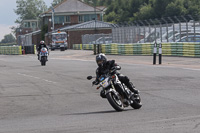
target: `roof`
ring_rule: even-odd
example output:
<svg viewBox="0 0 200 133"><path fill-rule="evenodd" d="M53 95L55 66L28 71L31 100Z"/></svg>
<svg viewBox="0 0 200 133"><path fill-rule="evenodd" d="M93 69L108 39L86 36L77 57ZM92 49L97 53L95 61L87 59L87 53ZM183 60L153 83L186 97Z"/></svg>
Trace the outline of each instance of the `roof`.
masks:
<svg viewBox="0 0 200 133"><path fill-rule="evenodd" d="M87 29L102 28L112 28L117 27L117 25L110 23L105 22L96 20L97 21L94 20L90 21L82 23L75 25L64 27L59 29L62 31L66 30L79 29Z"/></svg>
<svg viewBox="0 0 200 133"><path fill-rule="evenodd" d="M64 1L54 7L54 11L55 13L70 12L94 12L95 7L89 5L79 0L64 0ZM100 7L102 8L96 8L96 12L100 12L105 8ZM42 14L44 14L51 13L52 11L52 9L50 9L50 10Z"/></svg>

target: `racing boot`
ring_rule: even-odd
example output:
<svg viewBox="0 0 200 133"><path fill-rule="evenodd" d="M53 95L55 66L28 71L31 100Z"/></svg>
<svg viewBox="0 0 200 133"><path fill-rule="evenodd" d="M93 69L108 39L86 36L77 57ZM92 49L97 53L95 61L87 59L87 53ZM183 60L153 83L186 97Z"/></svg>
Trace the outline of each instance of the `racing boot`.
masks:
<svg viewBox="0 0 200 133"><path fill-rule="evenodd" d="M106 98L105 91L103 90L101 90L100 95L102 98Z"/></svg>
<svg viewBox="0 0 200 133"><path fill-rule="evenodd" d="M137 90L133 84L129 82L129 85L127 87L135 94L139 94L139 90Z"/></svg>

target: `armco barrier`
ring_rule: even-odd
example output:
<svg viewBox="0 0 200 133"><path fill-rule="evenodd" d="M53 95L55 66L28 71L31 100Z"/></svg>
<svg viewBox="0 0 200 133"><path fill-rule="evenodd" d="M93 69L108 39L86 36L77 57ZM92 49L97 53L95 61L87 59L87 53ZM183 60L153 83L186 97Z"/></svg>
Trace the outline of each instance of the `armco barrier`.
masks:
<svg viewBox="0 0 200 133"><path fill-rule="evenodd" d="M101 44L101 52L106 54L121 55L153 55L153 52L154 44L147 43L139 44L117 44L113 43L111 44ZM179 56L196 57L200 57L200 43L162 43L162 55L173 56ZM84 44L83 47L84 50L93 50L93 44ZM73 47L75 49L81 49L79 48L81 44L74 44ZM157 50L159 46L160 45L157 45Z"/></svg>
<svg viewBox="0 0 200 133"><path fill-rule="evenodd" d="M22 55L22 47L20 46L0 46L0 54L7 55Z"/></svg>

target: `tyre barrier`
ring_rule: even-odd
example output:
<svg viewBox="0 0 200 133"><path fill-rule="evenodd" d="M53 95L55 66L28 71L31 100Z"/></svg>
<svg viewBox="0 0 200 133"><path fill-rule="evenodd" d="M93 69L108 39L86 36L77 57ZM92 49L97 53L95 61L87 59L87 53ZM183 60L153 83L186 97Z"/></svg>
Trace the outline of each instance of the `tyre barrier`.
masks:
<svg viewBox="0 0 200 133"><path fill-rule="evenodd" d="M94 44L73 44L73 49L76 50L93 50L94 48Z"/></svg>
<svg viewBox="0 0 200 133"><path fill-rule="evenodd" d="M93 50L94 48L94 44L82 44L82 49L85 50Z"/></svg>
<svg viewBox="0 0 200 133"><path fill-rule="evenodd" d="M82 44L73 44L73 49L76 50L82 50Z"/></svg>
<svg viewBox="0 0 200 133"><path fill-rule="evenodd" d="M116 55L153 55L154 46L153 42L152 44L148 43L129 44L118 44L113 43L111 44L101 44L100 48L102 53ZM178 56L195 57L200 57L200 43L162 43L162 55L173 56ZM84 44L83 46L83 50L94 50L93 44ZM80 49L80 48L82 44L74 44L73 47L73 49ZM159 49L159 45L157 45L157 49L158 49Z"/></svg>
<svg viewBox="0 0 200 133"><path fill-rule="evenodd" d="M7 55L22 55L22 47L20 46L0 46L0 54Z"/></svg>

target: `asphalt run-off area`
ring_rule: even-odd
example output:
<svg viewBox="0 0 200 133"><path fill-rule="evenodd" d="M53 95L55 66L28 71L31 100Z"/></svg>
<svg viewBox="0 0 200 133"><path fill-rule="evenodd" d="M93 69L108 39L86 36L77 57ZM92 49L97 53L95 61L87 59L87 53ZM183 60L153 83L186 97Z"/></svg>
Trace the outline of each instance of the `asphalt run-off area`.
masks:
<svg viewBox="0 0 200 133"><path fill-rule="evenodd" d="M142 108L137 110L130 107L121 112L116 112L110 105L106 99L102 99L99 94L101 90L96 90L96 86L92 86L92 82L85 78L90 75L95 76L95 72L97 67L93 51L75 50L60 51L57 50L50 52L49 59L45 66L41 66L36 55L0 55L0 133L120 133L124 132L129 133L199 133L200 131L200 65L200 58L162 56L162 64L158 65L158 56L157 59L157 64L153 66L153 56L134 56L112 55L106 55L109 60L115 60L122 68L120 72L129 77L136 87L140 92L143 105Z"/></svg>

